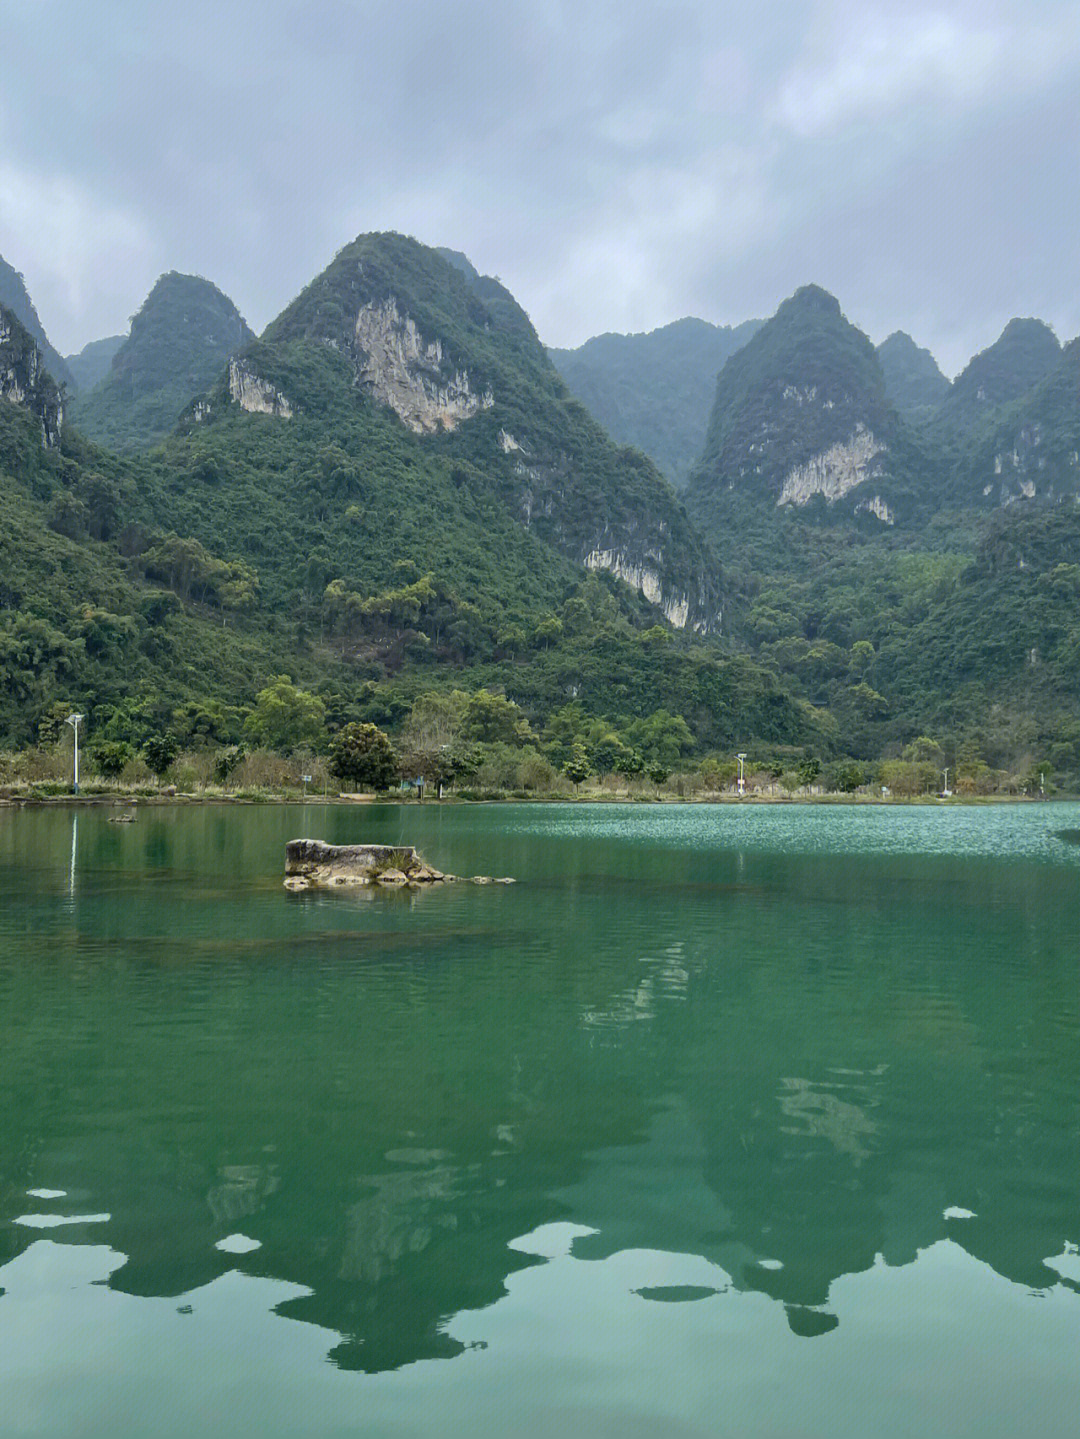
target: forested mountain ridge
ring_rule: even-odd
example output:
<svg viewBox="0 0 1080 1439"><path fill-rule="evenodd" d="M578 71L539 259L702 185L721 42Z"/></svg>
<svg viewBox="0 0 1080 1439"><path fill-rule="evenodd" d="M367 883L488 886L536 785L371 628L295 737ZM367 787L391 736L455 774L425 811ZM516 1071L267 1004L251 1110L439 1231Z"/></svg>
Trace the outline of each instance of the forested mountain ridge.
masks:
<svg viewBox="0 0 1080 1439"><path fill-rule="evenodd" d="M190 407L184 426L150 454L121 456L96 447L66 424L58 445L46 448L35 416L20 401L0 403L0 734L24 744L60 705L79 703L94 741L138 744L157 733L175 733L181 743L235 743L257 693L284 673L310 688L330 730L353 718L398 728L419 694L453 688L486 694L470 734L502 745L515 766L561 761L572 738L604 743L608 766L620 755L679 755L689 747L730 746L749 733L772 745L833 745L829 719L792 700L768 671L661 623L657 607L602 567L582 567L574 548L559 552L555 491L549 490L550 524L523 523L514 448L502 442L501 427L517 423L521 446L564 444L569 486L580 472L585 496L635 522L635 484L676 538L693 533L669 489L643 458L619 450L575 409L521 312L496 282L475 280L447 300L442 259L438 284L423 295L405 289L394 265L395 300L440 338L423 341L423 384L410 369L409 326L390 328L404 348L405 370L372 368L374 344L343 352L312 333L331 314L331 296L319 287L225 370L211 393ZM467 417L495 422L476 452L460 443L468 424L456 413L483 380L508 397ZM453 326L463 305L500 354L454 354ZM449 313L450 333L433 327L440 306ZM367 279L383 247L364 250ZM439 366L438 349L454 358L448 381ZM521 351L529 359L523 377L509 358ZM426 431L434 403L439 430Z"/></svg>
<svg viewBox="0 0 1080 1439"><path fill-rule="evenodd" d="M58 384L74 389L73 376L65 361L49 341L32 300L26 288L22 275L0 256L0 304L6 307L27 332L41 353L46 368Z"/></svg>
<svg viewBox="0 0 1080 1439"><path fill-rule="evenodd" d="M892 405L908 420L917 424L927 421L943 403L951 387L930 351L917 345L909 335L898 330L876 347L884 378L887 397Z"/></svg>
<svg viewBox="0 0 1080 1439"><path fill-rule="evenodd" d="M71 413L79 429L98 442L123 451L147 448L172 432L189 403L212 383L226 360L255 337L233 304L214 284L200 277L170 272L160 277L131 323L130 333L117 348L104 377L94 389L79 394Z"/></svg>
<svg viewBox="0 0 1080 1439"><path fill-rule="evenodd" d="M66 362L79 392L91 390L107 376L115 355L126 339L126 335L117 335L90 342L79 352L66 356Z"/></svg>
<svg viewBox="0 0 1080 1439"><path fill-rule="evenodd" d="M989 420L993 421L997 410L1020 399L1048 376L1060 357L1061 346L1053 331L1042 320L1013 318L1006 326L1001 335L991 346L975 355L954 381L935 418L934 428L938 434L953 438L968 439Z"/></svg>
<svg viewBox="0 0 1080 1439"><path fill-rule="evenodd" d="M97 738L135 743L164 728L188 743L234 743L259 692L285 674L308 688L329 732L353 717L399 732L429 692L483 694L468 733L504 749L513 773L586 749L606 766L639 750L660 756L734 747L864 765L879 755L962 753L969 768L1044 763L1080 782L1077 468L1080 451L1080 345L1057 349L1049 373L1010 403L995 403L963 444L933 446L891 403L880 355L823 290L801 290L724 365L706 454L687 501L724 564L725 641L693 634L718 608L721 571L672 491L643 456L613 443L567 392L520 305L458 253L434 251L397 235L357 239L256 339L226 359L154 451L120 456L81 438L25 329L7 318L0 351L0 733L25 743L59 704L79 702Z"/></svg>
<svg viewBox="0 0 1080 1439"><path fill-rule="evenodd" d="M1019 500L1043 499L1052 502L1080 494L1080 338L1065 346L1047 375L1011 406L1001 407L961 461L961 484L957 488L982 504L1006 505Z"/></svg>
<svg viewBox="0 0 1080 1439"><path fill-rule="evenodd" d="M925 497L919 493L922 467L917 445L888 399L880 361L870 340L845 318L836 299L815 285L798 290L721 370L703 454L687 488L687 505L709 535L736 522L736 512L746 506L801 509L823 505L837 517L870 516L877 525L911 517Z"/></svg>
<svg viewBox="0 0 1080 1439"><path fill-rule="evenodd" d="M578 564L616 574L642 593L675 627L711 631L720 625L719 583L715 561L702 544L675 495L646 456L615 444L568 390L542 347L525 312L500 284L402 235L368 235L355 240L236 360L216 392L191 410L190 423L210 423L231 406L278 416L287 424L299 414L335 411L349 422L373 411L392 416L403 446L419 465L444 464L470 475L484 492L498 499L526 530Z"/></svg>
<svg viewBox="0 0 1080 1439"><path fill-rule="evenodd" d="M761 321L750 320L735 326L717 326L691 316L647 333L627 334L608 333L591 338L576 349L549 349L549 354L571 390L619 443L633 445L649 456L676 486L684 486L703 448L710 409L715 397L716 379L726 360L760 328Z"/></svg>

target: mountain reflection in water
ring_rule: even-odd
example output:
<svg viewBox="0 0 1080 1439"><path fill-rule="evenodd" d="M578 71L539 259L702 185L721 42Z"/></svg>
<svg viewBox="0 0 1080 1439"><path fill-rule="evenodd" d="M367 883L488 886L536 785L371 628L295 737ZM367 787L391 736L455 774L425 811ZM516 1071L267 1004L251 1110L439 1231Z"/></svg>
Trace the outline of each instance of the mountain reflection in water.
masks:
<svg viewBox="0 0 1080 1439"><path fill-rule="evenodd" d="M802 847L740 811L627 811L621 819L510 808L365 812L364 837L400 843L404 828L433 862L460 870L516 873L519 885L372 903L370 896L296 900L279 890L281 844L313 818L277 811L149 811L131 828L82 813L74 878L69 877L71 817L56 813L0 816L0 998L6 1020L0 1084L0 1287L31 1273L34 1244L86 1248L111 1291L194 1306L233 1270L264 1282L275 1313L325 1330L333 1364L372 1373L461 1354L483 1340L483 1325L459 1319L497 1304L521 1271L551 1262L597 1278L614 1261L644 1314L701 1313L739 1293L779 1304L793 1334L813 1338L846 1326L843 1278L962 1251L1025 1291L1080 1290L1072 1246L1080 1237L1080 1073L1077 958L1080 855L1051 841L1060 816L1001 856L921 849L917 812L867 822L909 824L889 853L836 852L818 832ZM321 809L319 834L354 837L356 812ZM41 1232L19 1220L31 1213L108 1219ZM521 1237L565 1233L551 1254ZM822 811L804 810L806 826L829 825ZM734 823L759 825L750 845Z"/></svg>

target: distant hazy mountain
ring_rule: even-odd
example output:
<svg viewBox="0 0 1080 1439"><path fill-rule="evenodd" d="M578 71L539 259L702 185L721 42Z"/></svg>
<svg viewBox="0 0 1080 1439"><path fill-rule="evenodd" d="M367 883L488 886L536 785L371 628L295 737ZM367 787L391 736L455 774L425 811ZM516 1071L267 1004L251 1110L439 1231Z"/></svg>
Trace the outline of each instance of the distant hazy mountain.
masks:
<svg viewBox="0 0 1080 1439"><path fill-rule="evenodd" d="M73 377L65 361L49 342L34 305L28 293L22 276L0 257L0 303L10 311L25 329L41 353L47 369L57 383L74 388Z"/></svg>
<svg viewBox="0 0 1080 1439"><path fill-rule="evenodd" d="M120 335L89 342L78 354L68 355L65 359L76 386L80 392L88 391L102 381L108 373L114 356L127 337Z"/></svg>
<svg viewBox="0 0 1080 1439"><path fill-rule="evenodd" d="M734 327L723 327L688 317L648 333L599 335L573 350L550 349L550 355L569 386L618 442L635 446L651 457L674 484L683 486L702 450L718 373L729 357L752 337L762 323L753 319Z"/></svg>
<svg viewBox="0 0 1080 1439"><path fill-rule="evenodd" d="M211 281L170 271L158 280L132 323L129 336L117 347L105 378L89 393L79 394L72 417L79 428L100 443L123 450L149 447L170 432L191 400L210 385L227 360L254 337L233 303Z"/></svg>
<svg viewBox="0 0 1080 1439"><path fill-rule="evenodd" d="M939 408L950 390L950 382L941 371L929 349L920 348L908 334L897 330L876 348L884 377L887 397L901 415L915 423L923 423Z"/></svg>

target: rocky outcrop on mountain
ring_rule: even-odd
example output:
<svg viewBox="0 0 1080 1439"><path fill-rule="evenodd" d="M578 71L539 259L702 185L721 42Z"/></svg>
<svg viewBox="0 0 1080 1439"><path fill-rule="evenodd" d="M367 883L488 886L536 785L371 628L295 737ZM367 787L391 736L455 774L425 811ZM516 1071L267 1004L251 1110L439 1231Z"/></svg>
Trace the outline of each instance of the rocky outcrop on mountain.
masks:
<svg viewBox="0 0 1080 1439"><path fill-rule="evenodd" d="M457 424L494 405L494 396L489 388L478 394L471 388L467 369L459 369L449 376L444 372L442 346L438 338L425 342L411 317L400 315L393 295L378 303L370 303L359 310L355 330L357 348L366 358L360 373L360 382L379 402L389 405L410 429L419 434L455 429Z"/></svg>
<svg viewBox="0 0 1080 1439"><path fill-rule="evenodd" d="M44 366L41 354L29 333L11 311L0 304L0 399L21 407L33 414L40 425L43 445L48 448L59 445L63 416L63 403L60 390Z"/></svg>
<svg viewBox="0 0 1080 1439"><path fill-rule="evenodd" d="M817 500L851 517L859 515L891 524L909 494L907 440L902 434L899 418L887 399L881 366L871 342L844 317L835 298L813 285L793 295L721 370L704 454L687 490L690 510L712 531L730 522L730 502L799 509Z"/></svg>
<svg viewBox="0 0 1080 1439"><path fill-rule="evenodd" d="M98 442L126 450L148 447L172 431L188 405L212 384L230 358L255 338L234 305L215 285L202 278L170 272L159 279L132 322L130 334L116 350L106 377L91 391L78 396L73 416L77 425Z"/></svg>
<svg viewBox="0 0 1080 1439"><path fill-rule="evenodd" d="M818 494L831 503L842 498L872 477L872 464L885 448L861 422L857 422L849 438L835 443L803 464L795 467L786 475L778 501L780 505L805 505Z"/></svg>
<svg viewBox="0 0 1080 1439"><path fill-rule="evenodd" d="M1003 506L1021 500L1058 501L1080 495L1080 339L1065 346L1051 372L1021 400L999 413L998 421L974 448L972 461L966 471L965 493L972 501Z"/></svg>
<svg viewBox="0 0 1080 1439"><path fill-rule="evenodd" d="M718 326L696 318L685 318L650 332L638 334L606 334L594 337L576 349L553 349L548 352L571 390L619 443L633 445L647 454L676 486L684 485L703 448L710 410L715 397L717 377L725 362L755 334L762 322L753 319L736 326Z"/></svg>
<svg viewBox="0 0 1080 1439"><path fill-rule="evenodd" d="M908 333L896 331L876 348L885 382L887 398L900 414L914 423L920 424L928 420L944 401L950 390L950 382L941 371L929 350L918 346Z"/></svg>
<svg viewBox="0 0 1080 1439"><path fill-rule="evenodd" d="M232 359L228 366L228 387L231 400L248 413L273 415L288 419L292 417L292 408L286 396L274 386L254 372L248 361ZM197 402L194 411L194 419L201 420L207 413L201 402Z"/></svg>
<svg viewBox="0 0 1080 1439"><path fill-rule="evenodd" d="M50 343L21 275L0 256L0 305L4 306L24 328L40 352L45 368L58 385L75 388L73 377L66 362Z"/></svg>

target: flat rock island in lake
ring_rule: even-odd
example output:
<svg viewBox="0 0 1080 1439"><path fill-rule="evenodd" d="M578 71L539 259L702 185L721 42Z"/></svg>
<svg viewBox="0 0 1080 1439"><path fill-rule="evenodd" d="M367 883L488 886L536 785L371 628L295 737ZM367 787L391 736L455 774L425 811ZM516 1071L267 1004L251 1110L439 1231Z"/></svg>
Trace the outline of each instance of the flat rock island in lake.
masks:
<svg viewBox="0 0 1080 1439"><path fill-rule="evenodd" d="M390 886L456 883L458 876L442 873L425 862L414 847L375 844L331 845L319 840L304 838L286 843L286 889L299 890L316 887L379 884ZM486 876L473 876L471 883L514 883L512 879L493 880Z"/></svg>

